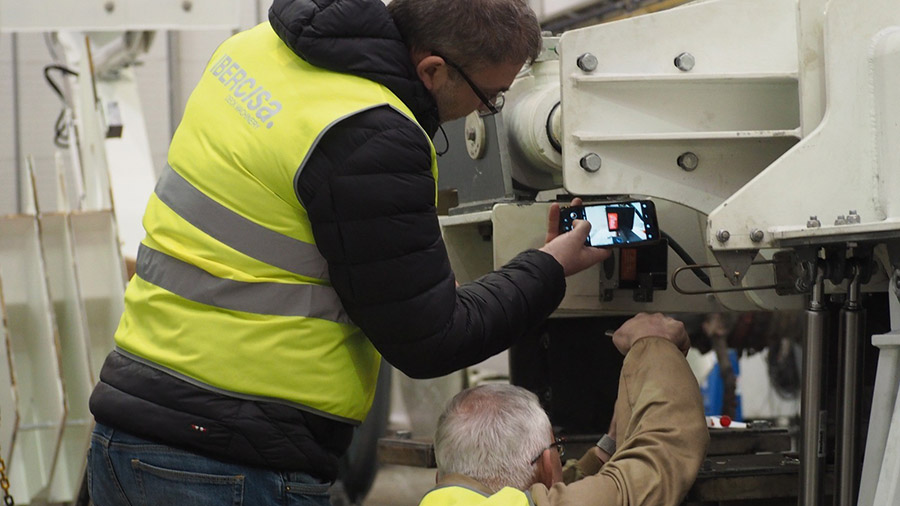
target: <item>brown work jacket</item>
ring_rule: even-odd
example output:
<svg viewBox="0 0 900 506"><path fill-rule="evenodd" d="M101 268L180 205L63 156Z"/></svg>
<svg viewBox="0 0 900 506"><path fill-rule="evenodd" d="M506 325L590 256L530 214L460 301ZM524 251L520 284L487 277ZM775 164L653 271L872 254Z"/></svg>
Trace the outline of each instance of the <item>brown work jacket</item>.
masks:
<svg viewBox="0 0 900 506"><path fill-rule="evenodd" d="M570 461L564 470L565 483L558 483L549 489L542 484L534 484L528 492L535 506L552 506L575 505L581 506L646 505L660 506L680 504L695 480L709 443L709 438L698 384L681 352L670 342L662 338L648 337L637 341L626 356L620 378L615 411L617 450L605 465L594 451L588 451L578 462ZM437 486L463 486L490 495L490 490L471 478L459 475L447 475Z"/></svg>

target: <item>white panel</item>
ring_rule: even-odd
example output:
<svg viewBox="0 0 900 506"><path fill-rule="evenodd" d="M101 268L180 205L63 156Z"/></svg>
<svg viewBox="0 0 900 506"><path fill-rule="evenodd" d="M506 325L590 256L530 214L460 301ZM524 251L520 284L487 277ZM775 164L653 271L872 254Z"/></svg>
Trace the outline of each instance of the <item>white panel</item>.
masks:
<svg viewBox="0 0 900 506"><path fill-rule="evenodd" d="M892 425L892 416L897 405L896 400L900 383L900 333L896 332L873 336L873 345L879 348L878 362L873 397L883 401L872 403L867 434L862 472L860 481L859 506L871 506L878 503L873 502L877 487Z"/></svg>
<svg viewBox="0 0 900 506"><path fill-rule="evenodd" d="M40 216L41 232L46 259L50 291L59 332L66 402L69 409L64 428L59 456L54 470L49 492L49 502L71 502L77 497L85 470L85 457L90 441L90 436L93 420L88 407L88 400L95 380L90 369L86 317L79 291L69 219L66 214L50 214Z"/></svg>
<svg viewBox="0 0 900 506"><path fill-rule="evenodd" d="M109 81L98 81L96 85L98 95L104 104L116 103L123 123L122 137L117 138L109 138L105 140L106 158L109 168L109 182L115 209L122 252L126 256L136 258L139 243L145 235L141 223L146 204L155 184L155 175L146 126L142 111L166 107L156 107L142 108L134 75L131 69L122 69L117 80ZM160 80L156 85L164 88L164 81Z"/></svg>
<svg viewBox="0 0 900 506"><path fill-rule="evenodd" d="M821 124L798 144L710 214L710 230L728 230L732 237L726 244L710 243L713 249L742 249L853 240L859 238L896 237L900 226L900 207L897 196L900 191L900 151L898 147L900 104L897 83L900 71L900 0L831 0L828 4L824 29L826 112ZM860 219L859 224L836 224L838 216L845 216L855 211ZM751 229L766 231L763 241L754 244L748 237ZM811 216L816 216L823 226L810 228L805 225Z"/></svg>
<svg viewBox="0 0 900 506"><path fill-rule="evenodd" d="M721 0L695 3L652 14L567 32L560 39L561 54L564 186L573 194L622 194L645 195L668 199L708 213L797 142L800 134L797 59L797 2L782 0ZM598 155L603 163L597 172L587 172L579 162L589 152ZM690 152L699 157L699 164L691 171L679 167L679 155ZM595 68L578 66L579 56L589 53L597 59ZM693 64L676 67L675 59L683 53L690 53Z"/></svg>
<svg viewBox="0 0 900 506"><path fill-rule="evenodd" d="M169 102L171 98L169 91L169 81L167 57L167 41L165 32L157 32L149 53L140 58L142 64L133 68L134 77L139 93L141 108L143 115L152 158L152 166L156 175L165 164L168 145L171 138L169 113L170 109Z"/></svg>
<svg viewBox="0 0 900 506"><path fill-rule="evenodd" d="M272 0L255 0L258 5L258 22L260 22L268 20L268 10L272 4Z"/></svg>
<svg viewBox="0 0 900 506"><path fill-rule="evenodd" d="M9 338L8 319L3 293L3 285L2 272L0 272L0 318L3 318L0 322L0 455L6 462L10 461L15 435L20 424L20 416L18 403L14 370L10 353L12 346Z"/></svg>
<svg viewBox="0 0 900 506"><path fill-rule="evenodd" d="M125 282L125 270L116 234L115 219L112 213L108 211L74 213L70 216L73 233L77 275L87 319L89 338L91 368L96 378L106 356L114 346L113 337L124 307L123 302Z"/></svg>
<svg viewBox="0 0 900 506"><path fill-rule="evenodd" d="M0 157L0 215L12 214L16 212L16 183L15 171L16 167L12 157Z"/></svg>
<svg viewBox="0 0 900 506"><path fill-rule="evenodd" d="M42 34L18 34L19 70L18 81L20 117L21 121L19 135L21 153L23 157L33 156L35 160L35 174L39 189L38 197L45 211L56 210L55 197L52 192L56 185L56 178L52 154L57 150L53 142L55 121L63 106L61 99L54 93L44 78L43 68L52 62ZM51 75L62 88L64 82L60 72L52 71Z"/></svg>
<svg viewBox="0 0 900 506"><path fill-rule="evenodd" d="M26 33L24 34L18 34L18 55L19 63L35 63L43 65L51 62L51 57L44 39L44 34L38 33Z"/></svg>
<svg viewBox="0 0 900 506"><path fill-rule="evenodd" d="M271 2L267 2L252 0L242 0L240 6L240 10L239 19L240 17L239 29L243 30L254 26L262 21L267 19L267 10Z"/></svg>
<svg viewBox="0 0 900 506"><path fill-rule="evenodd" d="M211 30L209 31L188 31L180 32L180 39L181 53L180 58L182 61L201 62L201 67L195 69L195 73L191 79L194 83L198 79L212 54L218 46L222 42L233 33L229 30Z"/></svg>
<svg viewBox="0 0 900 506"><path fill-rule="evenodd" d="M180 101L174 108L173 112L179 123L184 111L187 100L198 82L210 58L218 45L231 35L230 31L220 31L194 32L179 32L179 55L177 63L180 82L172 84L178 87L174 94Z"/></svg>
<svg viewBox="0 0 900 506"><path fill-rule="evenodd" d="M4 34L0 36L0 64L4 64L11 63L12 59L11 48L11 34Z"/></svg>
<svg viewBox="0 0 900 506"><path fill-rule="evenodd" d="M16 181L14 169L15 147L15 137L13 117L13 109L14 103L13 88L14 78L12 70L11 51L11 35L1 35L0 40L0 118L7 119L0 122L0 214L10 214L16 212Z"/></svg>
<svg viewBox="0 0 900 506"><path fill-rule="evenodd" d="M16 373L19 397L20 424L9 465L9 474L12 494L24 503L33 498L48 485L56 459L66 413L60 367L59 345L40 244L37 219L33 216L17 215L0 218L0 264L12 349L12 363Z"/></svg>

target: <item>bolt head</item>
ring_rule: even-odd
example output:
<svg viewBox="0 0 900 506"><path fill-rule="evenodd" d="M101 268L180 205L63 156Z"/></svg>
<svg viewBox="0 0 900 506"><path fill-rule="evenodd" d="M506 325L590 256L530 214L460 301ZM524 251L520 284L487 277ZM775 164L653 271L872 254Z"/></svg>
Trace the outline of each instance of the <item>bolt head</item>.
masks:
<svg viewBox="0 0 900 506"><path fill-rule="evenodd" d="M577 58L576 63L579 68L585 72L589 72L594 71L597 67L599 63L597 57L590 53L584 53Z"/></svg>
<svg viewBox="0 0 900 506"><path fill-rule="evenodd" d="M723 230L716 231L716 237L719 242L727 242L730 238L730 232L727 230Z"/></svg>
<svg viewBox="0 0 900 506"><path fill-rule="evenodd" d="M590 153L581 158L580 162L580 166L585 170L589 172L597 172L601 167L602 163L601 157L595 153Z"/></svg>
<svg viewBox="0 0 900 506"><path fill-rule="evenodd" d="M192 8L192 2L189 0L184 0L182 3L182 8L185 12L189 12Z"/></svg>
<svg viewBox="0 0 900 506"><path fill-rule="evenodd" d="M677 56L674 61L675 66L680 70L686 72L692 70L695 64L695 59L693 55L687 52L683 52Z"/></svg>
<svg viewBox="0 0 900 506"><path fill-rule="evenodd" d="M817 216L810 216L810 217L806 224L807 228L818 228L821 226L821 222L817 219Z"/></svg>
<svg viewBox="0 0 900 506"><path fill-rule="evenodd" d="M110 0L104 3L104 10L108 13L114 12L115 6L114 2Z"/></svg>
<svg viewBox="0 0 900 506"><path fill-rule="evenodd" d="M751 241L755 242L759 242L763 240L764 236L764 232L762 230L758 229L753 229L750 233L750 237Z"/></svg>
<svg viewBox="0 0 900 506"><path fill-rule="evenodd" d="M693 171L698 167L699 163L699 157L695 153L691 152L685 152L677 157L677 163L679 167L686 171Z"/></svg>

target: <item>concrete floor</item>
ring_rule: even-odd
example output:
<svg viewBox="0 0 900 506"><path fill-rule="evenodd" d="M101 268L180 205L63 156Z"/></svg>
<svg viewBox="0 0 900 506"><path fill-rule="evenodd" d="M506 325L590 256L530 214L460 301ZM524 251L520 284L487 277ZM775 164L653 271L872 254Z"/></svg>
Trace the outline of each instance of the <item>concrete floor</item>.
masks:
<svg viewBox="0 0 900 506"><path fill-rule="evenodd" d="M385 465L379 470L372 487L369 493L362 503L362 506L417 506L424 495L435 486L435 469L419 468L404 466Z"/></svg>

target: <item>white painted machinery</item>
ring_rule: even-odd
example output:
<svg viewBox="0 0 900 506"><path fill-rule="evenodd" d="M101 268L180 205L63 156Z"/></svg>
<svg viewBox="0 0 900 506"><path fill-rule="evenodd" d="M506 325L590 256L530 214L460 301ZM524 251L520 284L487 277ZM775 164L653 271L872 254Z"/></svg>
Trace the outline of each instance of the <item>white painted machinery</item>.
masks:
<svg viewBox="0 0 900 506"><path fill-rule="evenodd" d="M897 400L900 366L900 0L701 0L661 12L579 29L545 39L545 50L534 65L524 70L506 96L503 111L494 119L467 118L460 137L450 134L450 144L465 142L465 155L442 161L441 188L456 188L459 202L442 221L455 272L466 281L506 262L523 249L542 245L548 201L562 191L594 201L633 195L656 200L661 229L668 234L669 249L645 260L620 252L608 264L569 278L567 295L555 316L635 313L641 311L689 312L801 309L806 312L800 447L800 504L822 504L827 445L822 385L822 351L827 332L825 298L836 296L845 299L834 341L841 351L835 458L837 504L900 504L900 404ZM859 341L865 338L860 292L884 292L889 299L891 332L870 337L880 351L874 397L864 450L855 443L859 428Z"/></svg>

